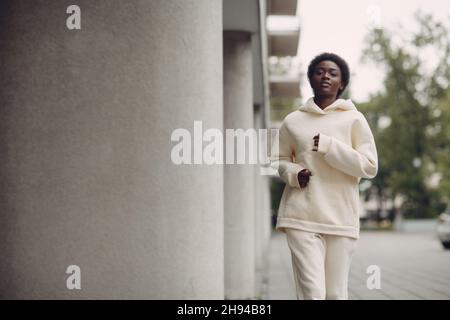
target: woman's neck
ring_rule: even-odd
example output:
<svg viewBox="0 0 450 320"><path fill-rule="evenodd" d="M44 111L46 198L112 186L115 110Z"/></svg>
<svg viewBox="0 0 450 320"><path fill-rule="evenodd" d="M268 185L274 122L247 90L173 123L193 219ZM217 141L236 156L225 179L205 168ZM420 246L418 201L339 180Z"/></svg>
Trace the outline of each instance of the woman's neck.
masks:
<svg viewBox="0 0 450 320"><path fill-rule="evenodd" d="M323 109L330 105L335 101L336 101L336 97L329 97L331 96L325 97L319 97L315 96L314 98L314 102L322 109Z"/></svg>

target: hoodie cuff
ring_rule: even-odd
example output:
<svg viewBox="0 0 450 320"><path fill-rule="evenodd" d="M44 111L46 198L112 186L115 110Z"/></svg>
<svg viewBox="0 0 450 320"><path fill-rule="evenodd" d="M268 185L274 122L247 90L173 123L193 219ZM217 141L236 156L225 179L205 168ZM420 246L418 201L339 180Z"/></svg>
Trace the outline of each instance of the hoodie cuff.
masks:
<svg viewBox="0 0 450 320"><path fill-rule="evenodd" d="M293 174L292 173L289 177L289 184L293 187L300 189L301 189L301 187L299 183L298 176L298 174L300 171L296 172L298 173Z"/></svg>
<svg viewBox="0 0 450 320"><path fill-rule="evenodd" d="M330 148L332 138L330 136L320 133L319 140L318 152L325 154L328 153L328 152Z"/></svg>

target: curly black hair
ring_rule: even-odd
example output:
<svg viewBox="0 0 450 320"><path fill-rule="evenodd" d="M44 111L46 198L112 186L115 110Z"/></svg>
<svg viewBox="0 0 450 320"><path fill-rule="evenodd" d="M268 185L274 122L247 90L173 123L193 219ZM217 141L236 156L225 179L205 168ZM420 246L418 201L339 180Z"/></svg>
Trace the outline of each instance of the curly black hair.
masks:
<svg viewBox="0 0 450 320"><path fill-rule="evenodd" d="M314 70L317 65L321 62L325 60L332 61L337 64L340 69L341 73L341 77L343 85L343 90L339 89L337 93L337 98L339 98L348 85L350 78L350 72L349 67L347 63L344 59L337 55L333 53L324 52L316 56L310 63L308 67L308 71L307 73L310 83L313 76Z"/></svg>

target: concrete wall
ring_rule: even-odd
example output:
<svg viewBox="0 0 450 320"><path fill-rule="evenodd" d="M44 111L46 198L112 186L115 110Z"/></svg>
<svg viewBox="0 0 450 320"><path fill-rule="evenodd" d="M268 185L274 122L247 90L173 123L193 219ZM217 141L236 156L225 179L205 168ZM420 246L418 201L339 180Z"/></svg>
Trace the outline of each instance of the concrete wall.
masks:
<svg viewBox="0 0 450 320"><path fill-rule="evenodd" d="M81 7L82 29L69 31L65 26L67 1L3 0L0 5L0 158L0 298L83 298L222 299L224 294L223 221L223 166L189 165L175 166L170 160L172 130L185 127L192 132L193 120L203 120L205 127L223 128L222 73L222 5L220 1L202 0L75 1ZM81 290L67 290L65 268L73 264L81 267ZM244 46L245 55L235 62L243 62L245 77L249 79L250 51ZM247 217L239 221L249 229L251 207ZM248 185L248 198L253 200L252 187Z"/></svg>

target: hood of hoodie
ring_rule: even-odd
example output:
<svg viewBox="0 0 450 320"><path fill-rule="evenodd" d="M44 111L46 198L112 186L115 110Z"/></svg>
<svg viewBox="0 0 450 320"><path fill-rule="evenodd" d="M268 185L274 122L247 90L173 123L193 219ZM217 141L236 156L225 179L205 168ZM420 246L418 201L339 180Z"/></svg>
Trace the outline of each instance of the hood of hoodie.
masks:
<svg viewBox="0 0 450 320"><path fill-rule="evenodd" d="M309 112L319 114L326 114L330 112L339 110L344 111L353 110L357 110L351 99L338 99L336 100L331 104L323 109L320 108L314 101L313 97L310 97L305 103L305 104L300 107L299 106L299 111L305 112Z"/></svg>

